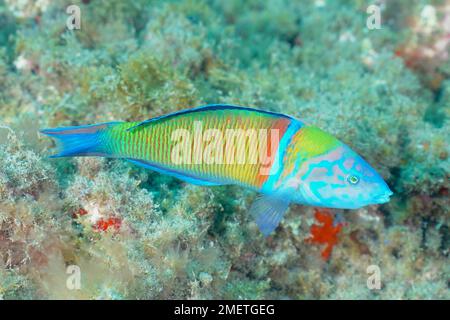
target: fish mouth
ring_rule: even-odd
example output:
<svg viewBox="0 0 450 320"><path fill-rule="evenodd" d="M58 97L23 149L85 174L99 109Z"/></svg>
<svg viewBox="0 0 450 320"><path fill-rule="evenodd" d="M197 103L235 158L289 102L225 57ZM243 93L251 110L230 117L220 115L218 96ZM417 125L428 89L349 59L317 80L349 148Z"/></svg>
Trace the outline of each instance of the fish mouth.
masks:
<svg viewBox="0 0 450 320"><path fill-rule="evenodd" d="M380 204L386 203L389 202L390 198L393 194L393 192L389 190L382 194L382 195L377 197L374 199L375 203Z"/></svg>

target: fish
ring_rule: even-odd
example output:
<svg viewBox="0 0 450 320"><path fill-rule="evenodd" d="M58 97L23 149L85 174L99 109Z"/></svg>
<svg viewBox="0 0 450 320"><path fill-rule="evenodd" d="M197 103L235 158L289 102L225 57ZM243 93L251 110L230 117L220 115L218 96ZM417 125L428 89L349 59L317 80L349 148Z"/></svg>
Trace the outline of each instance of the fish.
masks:
<svg viewBox="0 0 450 320"><path fill-rule="evenodd" d="M214 104L179 111L138 122L109 122L91 125L46 129L40 132L55 139L59 147L59 153L50 158L91 156L123 159L139 166L200 186L237 185L256 191L258 195L248 211L265 237L270 235L279 224L291 203L324 208L354 209L388 202L393 193L382 177L359 155L348 146L332 135L315 126L285 114L246 107L221 104Z"/></svg>

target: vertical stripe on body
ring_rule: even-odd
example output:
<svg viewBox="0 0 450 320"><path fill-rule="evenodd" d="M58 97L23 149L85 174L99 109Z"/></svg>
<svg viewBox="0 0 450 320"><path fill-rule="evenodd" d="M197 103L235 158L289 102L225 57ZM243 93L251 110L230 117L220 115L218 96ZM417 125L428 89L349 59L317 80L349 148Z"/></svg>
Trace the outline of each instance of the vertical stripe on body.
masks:
<svg viewBox="0 0 450 320"><path fill-rule="evenodd" d="M285 162L287 149L288 149L295 134L302 128L303 124L299 121L293 119L290 124L285 133L282 137L280 141L277 154L274 161L276 165L272 167L271 171L266 182L262 186L262 191L268 193L273 192L281 187L282 175L285 171L286 162Z"/></svg>

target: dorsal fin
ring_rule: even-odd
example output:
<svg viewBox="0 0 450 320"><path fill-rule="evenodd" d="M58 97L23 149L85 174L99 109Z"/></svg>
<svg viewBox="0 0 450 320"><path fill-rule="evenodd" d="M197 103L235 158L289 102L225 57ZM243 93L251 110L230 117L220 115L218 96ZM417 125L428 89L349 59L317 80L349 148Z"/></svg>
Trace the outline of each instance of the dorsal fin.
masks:
<svg viewBox="0 0 450 320"><path fill-rule="evenodd" d="M169 119L180 115L198 112L220 110L244 110L248 111L257 112L264 114L282 117L289 119L293 119L292 117L279 113L251 108L231 105L219 104L210 104L212 105L207 105L189 109L187 109L160 116L146 120L128 129L127 131L131 131L137 128L142 127L153 122L163 120Z"/></svg>

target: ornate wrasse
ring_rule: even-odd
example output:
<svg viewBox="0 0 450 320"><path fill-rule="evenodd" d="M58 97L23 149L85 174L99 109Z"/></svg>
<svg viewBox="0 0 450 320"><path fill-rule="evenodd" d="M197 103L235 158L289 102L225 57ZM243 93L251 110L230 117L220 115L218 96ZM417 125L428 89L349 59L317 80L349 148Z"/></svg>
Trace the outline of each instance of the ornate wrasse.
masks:
<svg viewBox="0 0 450 320"><path fill-rule="evenodd" d="M264 235L270 234L277 226L291 202L322 207L354 209L367 205L387 202L392 193L384 181L368 163L338 139L316 127L286 115L248 108L225 105L210 105L169 114L141 122L113 122L94 125L41 130L45 134L59 140L61 151L55 157L94 156L121 158L136 164L195 184L207 186L235 184L250 188L261 193L250 208L250 212Z"/></svg>

